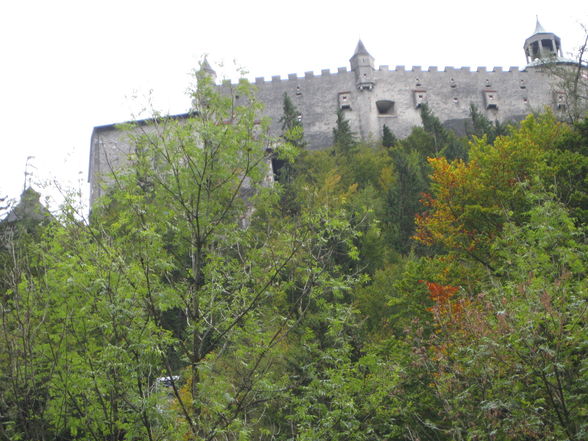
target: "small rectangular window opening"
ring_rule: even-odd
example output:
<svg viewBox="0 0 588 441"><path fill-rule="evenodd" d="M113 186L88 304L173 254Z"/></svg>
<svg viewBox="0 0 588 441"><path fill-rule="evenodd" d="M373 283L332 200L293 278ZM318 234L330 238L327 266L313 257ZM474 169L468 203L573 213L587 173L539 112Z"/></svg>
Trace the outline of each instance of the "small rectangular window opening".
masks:
<svg viewBox="0 0 588 441"><path fill-rule="evenodd" d="M496 110L498 109L497 96L496 91L492 90L486 90L485 92L484 90L484 95L486 107L487 110L492 109Z"/></svg>
<svg viewBox="0 0 588 441"><path fill-rule="evenodd" d="M351 103L351 96L350 92L340 92L338 96L339 108L342 110L352 110Z"/></svg>
<svg viewBox="0 0 588 441"><path fill-rule="evenodd" d="M377 102L376 100L376 105L378 112L379 115L394 115L394 101L390 100L378 100Z"/></svg>
<svg viewBox="0 0 588 441"><path fill-rule="evenodd" d="M414 95L415 107L418 108L427 103L427 94L426 90L419 89L421 90L414 90Z"/></svg>

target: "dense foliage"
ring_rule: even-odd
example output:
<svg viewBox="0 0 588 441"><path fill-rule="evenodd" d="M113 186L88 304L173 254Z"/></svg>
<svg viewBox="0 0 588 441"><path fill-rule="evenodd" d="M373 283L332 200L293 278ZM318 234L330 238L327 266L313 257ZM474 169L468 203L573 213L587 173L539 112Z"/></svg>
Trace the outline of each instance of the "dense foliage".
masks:
<svg viewBox="0 0 588 441"><path fill-rule="evenodd" d="M0 440L112 440L583 440L588 438L588 247L585 230L588 210L588 119L568 126L549 114L530 116L518 127L500 127L472 108L474 133L466 140L445 129L425 105L421 110L423 124L401 141L385 125L382 145L359 144L341 110L337 116L332 150L304 151L304 133L297 109L285 94L281 139L269 138L251 87L243 81L236 92L249 104L238 106L230 96L219 96L203 74L193 95L194 115L184 120L155 117L151 124L127 128L135 149L127 167L109 177L107 195L94 207L90 222L81 221L74 204L66 204L53 220L1 223L0 390ZM269 173L271 161L283 170L272 179Z"/></svg>

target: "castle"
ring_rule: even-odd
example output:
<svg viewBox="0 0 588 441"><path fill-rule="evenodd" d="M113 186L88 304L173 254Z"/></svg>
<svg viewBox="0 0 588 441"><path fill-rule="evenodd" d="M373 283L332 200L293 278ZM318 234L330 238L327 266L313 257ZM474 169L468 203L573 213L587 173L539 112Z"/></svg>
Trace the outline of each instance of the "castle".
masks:
<svg viewBox="0 0 588 441"><path fill-rule="evenodd" d="M342 109L354 132L364 141L375 141L381 139L384 124L398 137L406 137L413 127L421 124L419 107L426 103L436 116L447 126L462 133L470 116L470 105L473 104L491 120L504 121L519 120L533 111L542 111L547 105L557 112L565 111L566 101L565 93L557 88L554 79L541 69L542 60L549 59L561 63L569 63L563 57L560 38L553 33L545 31L537 19L535 32L523 43L527 64L525 68L512 67L505 71L497 67L491 70L446 67L442 70L430 66L426 71L417 66L409 70L400 65L391 70L388 66L374 67L374 59L360 40L350 61L350 69L340 68L334 73L324 69L319 76L307 71L302 78L292 73L285 80L276 75L267 81L263 78L255 78L257 98L265 105L263 113L272 119L271 132L278 136L281 131L280 117L283 113L283 97L286 92L298 110L308 148L321 149L331 145L337 110ZM89 177L92 204L100 194L99 176L123 165L131 149L115 125L94 127L91 143ZM230 82L223 82L219 87L222 93L232 93L233 88ZM215 71L204 61L202 68L214 77ZM186 114L174 117L184 118Z"/></svg>

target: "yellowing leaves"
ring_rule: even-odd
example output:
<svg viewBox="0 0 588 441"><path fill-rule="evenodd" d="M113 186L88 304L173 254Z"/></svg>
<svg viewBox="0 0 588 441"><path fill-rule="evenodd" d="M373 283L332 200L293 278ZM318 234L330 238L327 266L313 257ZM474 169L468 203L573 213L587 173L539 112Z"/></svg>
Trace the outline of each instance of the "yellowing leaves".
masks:
<svg viewBox="0 0 588 441"><path fill-rule="evenodd" d="M493 146L487 143L486 138L476 139L471 142L470 161L457 160L450 162L445 158L428 158L429 163L433 170L431 177L433 194L424 196L421 201L426 210L416 218L416 232L413 238L427 245L440 244L451 250L463 252L478 259L502 227L506 218L513 214L520 216L527 210L521 184L530 183L546 169L546 155L567 127L555 121L552 115L548 114L537 117L530 116L522 124L520 128L508 136L498 137Z"/></svg>

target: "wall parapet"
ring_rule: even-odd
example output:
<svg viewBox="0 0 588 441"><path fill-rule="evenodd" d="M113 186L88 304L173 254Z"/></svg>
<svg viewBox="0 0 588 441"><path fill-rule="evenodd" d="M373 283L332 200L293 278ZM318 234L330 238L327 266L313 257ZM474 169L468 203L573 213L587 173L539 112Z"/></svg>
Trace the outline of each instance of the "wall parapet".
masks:
<svg viewBox="0 0 588 441"><path fill-rule="evenodd" d="M452 73L456 72L479 73L525 73L527 70L518 66L511 66L507 69L501 66L494 66L491 69L485 66L477 66L474 71L471 66L454 67L456 66L444 66L440 68L437 66L429 66L425 69L421 66L412 66L408 69L403 65L397 65L391 68L389 65L379 65L377 71L381 72L396 73L402 73L406 72L419 73L427 72L430 73ZM300 75L296 73L289 73L285 79L278 75L274 75L270 77L255 77L254 84L258 85L262 85L270 83L279 83L283 81L298 81L326 77L335 76L339 74L347 74L353 72L346 67L338 67L336 71L332 71L328 68L320 70L320 74L315 74L315 71L307 71ZM222 86L236 85L238 83L232 83L231 80L224 79L221 83Z"/></svg>

